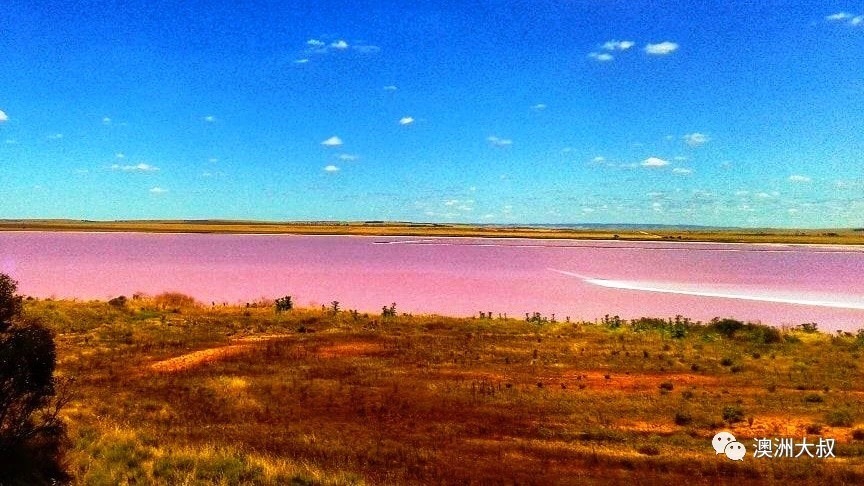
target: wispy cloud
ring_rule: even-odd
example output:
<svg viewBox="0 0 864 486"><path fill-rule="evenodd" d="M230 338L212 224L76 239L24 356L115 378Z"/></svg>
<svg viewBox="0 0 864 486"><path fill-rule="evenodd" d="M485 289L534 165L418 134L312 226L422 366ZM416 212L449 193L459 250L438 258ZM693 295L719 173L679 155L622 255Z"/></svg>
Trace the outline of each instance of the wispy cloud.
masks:
<svg viewBox="0 0 864 486"><path fill-rule="evenodd" d="M693 172L692 169L686 168L677 167L672 169L672 172L678 174L687 175L685 174L690 174Z"/></svg>
<svg viewBox="0 0 864 486"><path fill-rule="evenodd" d="M8 121L8 116L4 111L0 110L0 122L4 122Z"/></svg>
<svg viewBox="0 0 864 486"><path fill-rule="evenodd" d="M64 138L64 135L61 133L54 133L56 134L52 134L47 137L50 140L59 140Z"/></svg>
<svg viewBox="0 0 864 486"><path fill-rule="evenodd" d="M692 147L697 147L703 145L711 140L709 136L698 132L693 132L695 133L685 134L683 138L686 144Z"/></svg>
<svg viewBox="0 0 864 486"><path fill-rule="evenodd" d="M123 159L125 158L125 154L121 152L117 152L115 155L115 157L119 159Z"/></svg>
<svg viewBox="0 0 864 486"><path fill-rule="evenodd" d="M611 54L605 53L590 52L588 56L598 61L603 62L608 62L613 60L615 58Z"/></svg>
<svg viewBox="0 0 864 486"><path fill-rule="evenodd" d="M302 64L309 61L308 55L325 55L337 52L349 52L353 51L363 54L372 54L381 50L378 46L359 41L350 42L340 38L330 41L312 38L306 41L306 47L303 52L306 55L294 62Z"/></svg>
<svg viewBox="0 0 864 486"><path fill-rule="evenodd" d="M399 124L404 126L407 125L413 124L415 120L413 117L407 116L405 117L404 117L399 120Z"/></svg>
<svg viewBox="0 0 864 486"><path fill-rule="evenodd" d="M154 172L159 170L159 168L146 163L141 163L133 165L128 165L112 164L111 169L115 171L132 172Z"/></svg>
<svg viewBox="0 0 864 486"><path fill-rule="evenodd" d="M150 189L149 192L152 194L164 194L168 192L168 190L158 186Z"/></svg>
<svg viewBox="0 0 864 486"><path fill-rule="evenodd" d="M102 124L105 125L109 125L112 123L112 119L109 117L106 116L102 118Z"/></svg>
<svg viewBox="0 0 864 486"><path fill-rule="evenodd" d="M339 160L348 162L353 161L359 160L359 156L351 154L343 153L338 156Z"/></svg>
<svg viewBox="0 0 864 486"><path fill-rule="evenodd" d="M641 165L645 167L663 167L669 165L669 162L663 159L656 157L649 157L641 162Z"/></svg>
<svg viewBox="0 0 864 486"><path fill-rule="evenodd" d="M342 139L337 136L333 136L321 142L321 145L328 147L337 147L343 145L343 143Z"/></svg>
<svg viewBox="0 0 864 486"><path fill-rule="evenodd" d="M210 123L213 123L217 121L217 118L213 115L210 115L203 117L203 121Z"/></svg>
<svg viewBox="0 0 864 486"><path fill-rule="evenodd" d="M601 47L606 50L610 51L621 50L627 50L635 46L635 42L631 41L624 40L624 41L611 40L604 43Z"/></svg>
<svg viewBox="0 0 864 486"><path fill-rule="evenodd" d="M371 54L376 53L380 51L380 47L373 45L355 45L351 47L354 49L354 50L363 54Z"/></svg>
<svg viewBox="0 0 864 486"><path fill-rule="evenodd" d="M326 165L323 170L326 172L332 173L337 172L340 170L339 167L338 167L334 165Z"/></svg>
<svg viewBox="0 0 864 486"><path fill-rule="evenodd" d="M845 23L851 26L859 26L864 24L864 15L848 13L849 12L839 12L826 16L825 19L831 22L838 23Z"/></svg>
<svg viewBox="0 0 864 486"><path fill-rule="evenodd" d="M512 145L512 140L508 139L500 138L496 136L489 136L486 140L492 145L498 147L506 147Z"/></svg>
<svg viewBox="0 0 864 486"><path fill-rule="evenodd" d="M309 62L309 59L307 58L301 58L303 59L298 59L293 62L296 64L305 64Z"/></svg>
<svg viewBox="0 0 864 486"><path fill-rule="evenodd" d="M397 91L398 89L398 87L394 85L388 85L383 87L383 89L386 91Z"/></svg>
<svg viewBox="0 0 864 486"><path fill-rule="evenodd" d="M807 176L801 175L792 175L787 179L791 182L796 183L806 183L811 182L811 178Z"/></svg>
<svg viewBox="0 0 864 486"><path fill-rule="evenodd" d="M532 106L532 109L536 111L541 111L546 109L547 107L547 105L543 103L539 103Z"/></svg>
<svg viewBox="0 0 864 486"><path fill-rule="evenodd" d="M665 41L660 43L654 44L647 44L645 48L644 47L645 52L651 55L667 55L672 53L679 49L679 45L676 43L668 41Z"/></svg>

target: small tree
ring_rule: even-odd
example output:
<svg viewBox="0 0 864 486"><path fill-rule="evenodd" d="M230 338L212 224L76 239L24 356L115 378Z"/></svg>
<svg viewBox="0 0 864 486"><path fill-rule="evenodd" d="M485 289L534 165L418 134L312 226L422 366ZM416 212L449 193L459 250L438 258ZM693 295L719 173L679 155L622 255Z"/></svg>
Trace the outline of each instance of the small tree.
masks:
<svg viewBox="0 0 864 486"><path fill-rule="evenodd" d="M275 300L275 309L277 313L279 313L293 309L293 304L291 295L287 295L282 297Z"/></svg>
<svg viewBox="0 0 864 486"><path fill-rule="evenodd" d="M37 322L28 322L22 316L22 298L15 294L18 284L5 274L0 274L0 477L13 483L36 484L62 481L68 478L59 465L62 446L65 435L64 427L59 417L59 410L69 401L68 382L58 380L53 377L56 361L56 351L52 332Z"/></svg>

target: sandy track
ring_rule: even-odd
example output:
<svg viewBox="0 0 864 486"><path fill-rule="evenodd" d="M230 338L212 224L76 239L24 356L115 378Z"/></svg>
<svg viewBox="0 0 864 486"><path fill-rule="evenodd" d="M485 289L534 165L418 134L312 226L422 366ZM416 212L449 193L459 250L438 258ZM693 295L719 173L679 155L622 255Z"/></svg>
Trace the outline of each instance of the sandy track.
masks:
<svg viewBox="0 0 864 486"><path fill-rule="evenodd" d="M265 335L237 339L235 343L207 349L196 351L172 358L156 362L150 365L150 370L155 372L164 373L169 373L183 371L204 364L249 352L256 348L260 343L275 339L285 337L281 335Z"/></svg>

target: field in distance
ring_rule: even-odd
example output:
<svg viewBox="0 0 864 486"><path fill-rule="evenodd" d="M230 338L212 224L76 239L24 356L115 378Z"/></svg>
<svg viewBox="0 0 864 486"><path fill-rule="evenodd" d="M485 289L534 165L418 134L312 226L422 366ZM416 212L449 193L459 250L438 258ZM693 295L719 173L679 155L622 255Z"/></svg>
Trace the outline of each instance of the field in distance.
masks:
<svg viewBox="0 0 864 486"><path fill-rule="evenodd" d="M653 484L687 480L695 484L766 482L836 484L864 483L864 375L859 364L864 348L864 333L823 334L808 326L788 331L726 320L700 325L683 318L622 321L610 316L596 323L554 322L551 318L507 319L487 315L464 319L404 315L389 307L383 315L367 315L332 307L276 312L271 301L239 306L202 306L180 295L168 295L104 302L26 300L26 315L49 324L58 335L58 375L75 377L76 398L64 412L72 445L66 460L76 484L584 484L618 482ZM755 438L793 438L797 444L805 435L812 444L820 438L834 438L833 457L753 458ZM748 450L743 462L714 453L710 439L720 430L730 431Z"/></svg>
<svg viewBox="0 0 864 486"><path fill-rule="evenodd" d="M864 244L864 228L828 229L770 229L690 227L628 225L616 226L601 225L575 226L540 225L534 226L484 225L372 221L356 222L307 221L303 222L272 222L209 220L138 220L116 221L50 220L0 220L0 230L81 231L106 231L189 233L282 234L448 237L479 237L607 240L616 239L635 241L660 241L664 240L712 242L825 244Z"/></svg>

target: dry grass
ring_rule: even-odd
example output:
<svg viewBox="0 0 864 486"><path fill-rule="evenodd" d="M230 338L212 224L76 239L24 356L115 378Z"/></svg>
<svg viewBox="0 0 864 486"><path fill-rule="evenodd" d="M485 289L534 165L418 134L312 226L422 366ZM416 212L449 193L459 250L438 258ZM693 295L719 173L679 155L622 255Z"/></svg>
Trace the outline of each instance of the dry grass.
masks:
<svg viewBox="0 0 864 486"><path fill-rule="evenodd" d="M852 431L864 425L864 381L859 366L864 339L784 330L781 341L766 344L765 335L745 328L729 338L707 326L688 326L683 334L663 325L611 328L584 323L539 325L522 321L412 316L388 318L300 309L276 315L273 310L191 306L164 310L155 300L143 298L118 308L101 302L29 301L26 312L56 326L61 374L77 378L78 397L65 413L73 445L68 461L77 484L584 484L618 482L646 484L685 480L693 484L744 483L758 479L766 483L860 484L864 479L864 442L854 439ZM802 438L814 424L823 424L818 435L837 438L834 459L752 459L753 438L768 436ZM730 430L752 451L742 464L714 455L709 439L720 429ZM740 407L744 420L731 424L722 422L724 407ZM851 421L842 427L827 425L840 414Z"/></svg>

